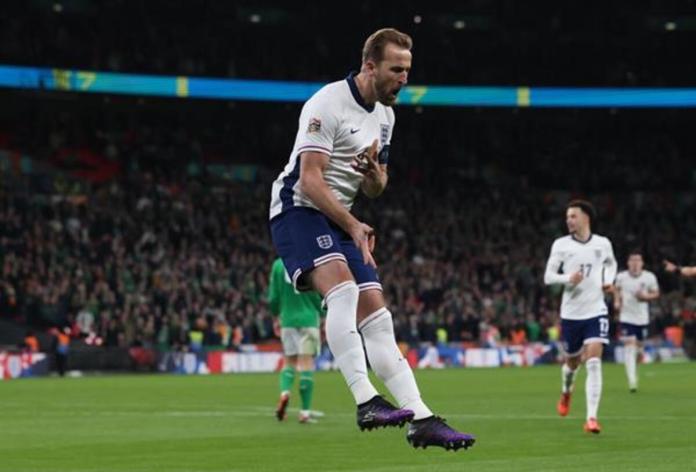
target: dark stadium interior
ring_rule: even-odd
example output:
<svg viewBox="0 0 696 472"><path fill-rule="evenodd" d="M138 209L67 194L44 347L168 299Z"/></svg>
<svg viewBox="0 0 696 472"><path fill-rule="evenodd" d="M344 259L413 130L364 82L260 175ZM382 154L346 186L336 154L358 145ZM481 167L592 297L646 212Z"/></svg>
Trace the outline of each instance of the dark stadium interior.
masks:
<svg viewBox="0 0 696 472"><path fill-rule="evenodd" d="M327 81L347 72L345 68L358 65L359 55L354 46L363 42L365 33L387 24L408 31L417 38L412 83L547 85L646 86L674 86L693 85L694 65L688 58L696 25L696 3L692 1L648 1L632 4L629 9L623 1L556 2L547 0L535 1L533 9L525 2L510 0L472 0L459 2L357 1L342 12L342 21L321 21L336 10L333 2L317 2L307 9L303 4L272 1L227 2L208 0L194 2L153 0L62 1L31 0L6 4L0 14L0 58L9 63L135 72Z"/></svg>

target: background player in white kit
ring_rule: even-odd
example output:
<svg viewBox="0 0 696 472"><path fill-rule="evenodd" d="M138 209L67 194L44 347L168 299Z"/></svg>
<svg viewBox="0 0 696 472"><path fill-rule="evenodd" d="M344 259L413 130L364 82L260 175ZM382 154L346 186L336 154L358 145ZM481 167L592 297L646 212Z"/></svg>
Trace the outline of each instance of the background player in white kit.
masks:
<svg viewBox="0 0 696 472"><path fill-rule="evenodd" d="M619 312L620 330L620 336L625 348L625 365L630 391L635 393L638 387L637 360L643 341L647 336L649 320L649 302L656 299L660 296L657 278L652 272L645 270L643 257L641 251L632 251L629 255L627 263L628 270L620 272L616 278L614 303L615 309Z"/></svg>
<svg viewBox="0 0 696 472"><path fill-rule="evenodd" d="M608 344L609 323L607 306L604 299L604 293L613 291L613 282L616 275L616 263L610 239L591 233L591 224L595 218L595 209L589 202L582 200L573 200L566 207L566 222L569 234L554 241L547 264L544 280L547 285L562 284L564 288L560 313L561 319L561 336L565 359L562 369L562 394L557 406L558 412L562 417L568 415L575 379L580 365L584 361L587 369L586 390L587 414L583 430L597 434L602 430L597 418L602 389L602 375L601 362L604 344Z"/></svg>
<svg viewBox="0 0 696 472"><path fill-rule="evenodd" d="M326 336L329 346L357 404L357 424L362 429L401 425L411 420L406 439L416 447L433 445L450 449L469 448L474 442L473 436L455 431L431 412L422 400L413 373L395 342L392 315L386 307L372 252L375 242L373 229L355 218L349 211L359 190L371 198L379 196L386 186L389 146L395 120L392 107L400 90L406 83L411 66L411 37L388 27L368 37L363 49L361 70L340 81L326 85L305 103L300 116L298 133L288 164L273 184L270 211L270 224L273 243L297 290L315 289L323 296L327 307ZM398 402L398 409L379 394L368 378L365 353L372 368Z"/></svg>

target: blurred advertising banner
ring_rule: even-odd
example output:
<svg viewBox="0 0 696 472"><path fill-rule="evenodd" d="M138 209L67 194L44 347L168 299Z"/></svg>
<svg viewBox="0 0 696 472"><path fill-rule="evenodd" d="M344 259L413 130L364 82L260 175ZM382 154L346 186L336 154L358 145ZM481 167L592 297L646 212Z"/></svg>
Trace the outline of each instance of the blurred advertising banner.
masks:
<svg viewBox="0 0 696 472"><path fill-rule="evenodd" d="M23 377L29 377L37 375L44 375L48 373L49 369L49 361L45 353L14 353L0 352L0 380L8 380Z"/></svg>

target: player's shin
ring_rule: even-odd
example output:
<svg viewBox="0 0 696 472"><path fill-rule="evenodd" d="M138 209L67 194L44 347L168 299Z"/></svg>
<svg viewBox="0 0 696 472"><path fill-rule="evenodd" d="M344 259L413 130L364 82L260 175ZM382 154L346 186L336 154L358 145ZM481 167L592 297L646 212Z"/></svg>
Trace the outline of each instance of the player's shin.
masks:
<svg viewBox="0 0 696 472"><path fill-rule="evenodd" d="M360 336L357 330L356 321L359 292L357 285L351 281L337 285L326 294L325 299L327 307L326 328L326 338L336 363L344 377L358 405L366 402L378 394L370 382L367 373L367 365Z"/></svg>
<svg viewBox="0 0 696 472"><path fill-rule="evenodd" d="M299 390L300 395L301 399L301 406L302 410L308 413L311 409L311 405L313 393L314 384L313 373L312 371L304 371L300 373Z"/></svg>
<svg viewBox="0 0 696 472"><path fill-rule="evenodd" d="M564 363L562 367L562 393L570 393L572 392L579 368L572 369L567 363Z"/></svg>
<svg viewBox="0 0 696 472"><path fill-rule="evenodd" d="M411 409L414 413L414 419L418 420L432 416L432 412L423 402L413 373L407 361L403 356L396 343L393 326L392 315L385 307L368 316L360 325L360 331L363 337L367 354L371 367L397 401L400 408Z"/></svg>
<svg viewBox="0 0 696 472"><path fill-rule="evenodd" d="M280 371L280 394L289 394L292 388L294 382L295 374L295 370L293 366L287 365Z"/></svg>
<svg viewBox="0 0 696 472"><path fill-rule="evenodd" d="M597 414L599 406L602 390L602 370L601 359L598 357L592 357L586 361L587 376L586 383L587 418L597 418Z"/></svg>
<svg viewBox="0 0 696 472"><path fill-rule="evenodd" d="M636 344L632 343L626 343L624 348L625 364L625 368L627 376L630 389L637 389L637 348Z"/></svg>

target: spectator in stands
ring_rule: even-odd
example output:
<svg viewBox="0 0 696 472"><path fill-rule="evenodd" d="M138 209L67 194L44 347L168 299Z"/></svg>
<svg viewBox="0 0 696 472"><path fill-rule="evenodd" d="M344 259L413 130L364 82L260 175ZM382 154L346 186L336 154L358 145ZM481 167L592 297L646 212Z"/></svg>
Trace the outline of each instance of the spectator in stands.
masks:
<svg viewBox="0 0 696 472"><path fill-rule="evenodd" d="M23 345L24 349L31 353L35 353L40 351L40 346L39 341L35 334L33 330L28 330L24 339Z"/></svg>
<svg viewBox="0 0 696 472"><path fill-rule="evenodd" d="M71 331L69 327L65 327L61 329L57 328L52 328L51 333L53 336L53 343L52 350L54 354L55 367L58 373L61 377L65 376L67 365L68 356L70 348L70 333Z"/></svg>

